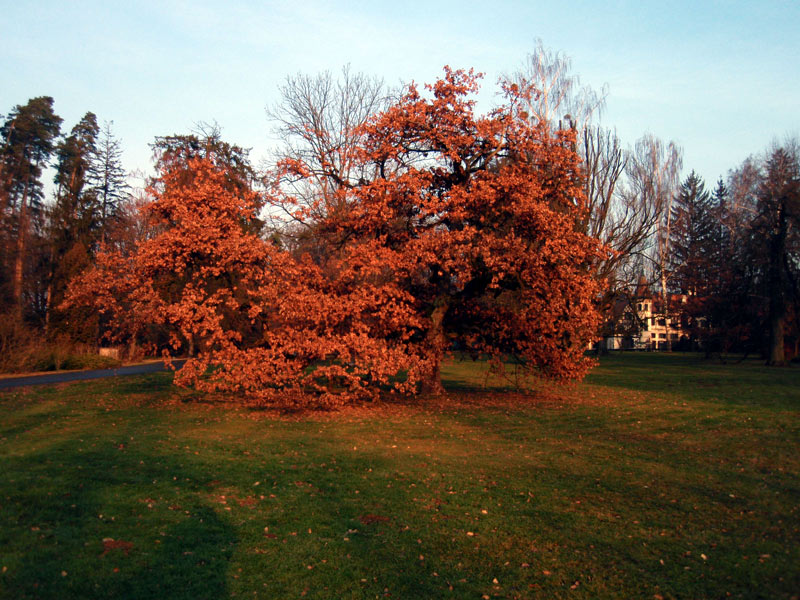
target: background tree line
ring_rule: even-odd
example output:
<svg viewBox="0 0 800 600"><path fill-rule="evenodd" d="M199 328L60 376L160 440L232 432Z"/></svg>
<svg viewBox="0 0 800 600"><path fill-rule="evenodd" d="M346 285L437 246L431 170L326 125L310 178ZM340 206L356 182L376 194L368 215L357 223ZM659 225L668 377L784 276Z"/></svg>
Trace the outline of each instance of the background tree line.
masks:
<svg viewBox="0 0 800 600"><path fill-rule="evenodd" d="M648 133L626 149L613 130L600 123L606 94L581 85L567 58L545 48L540 44L512 77L515 81L536 81L541 91L528 112L528 118L561 124L561 119L577 132L577 148L585 167L585 189L589 210L580 227L611 251L594 263L594 275L602 289L597 303L604 316L599 336L636 332L644 324L633 321L633 331L625 331L620 306L634 308L642 277L658 296L660 312L681 322L689 337L682 347L710 352L737 352L761 354L770 364L779 365L800 354L800 287L800 147L796 138L788 138L735 166L708 192L703 179L692 170L682 181L682 149L672 142L666 144ZM675 295L685 296L684 301L677 301Z"/></svg>
<svg viewBox="0 0 800 600"><path fill-rule="evenodd" d="M0 197L2 201L0 273L0 340L3 368L26 367L25 359L44 360L44 356L26 356L27 351L41 349L39 342L46 340L97 345L100 333L98 316L84 310L70 313L59 309L68 283L92 264L94 255L102 242L123 243L134 216L126 174L121 163L121 145L113 134L110 122L100 127L94 114L89 112L67 133L61 133L62 120L54 111L53 98L37 97L15 107L6 115L0 128ZM43 176L49 166L54 173L50 197L46 198Z"/></svg>
<svg viewBox="0 0 800 600"><path fill-rule="evenodd" d="M91 304L62 303L69 284L95 267L101 247L127 255L175 225L173 217L155 220L147 208L166 191L167 180L187 192L173 177L194 162L204 157L224 170L238 190L254 192L256 214L235 217L246 230L292 256L297 265L308 259L331 281L342 275L343 249L365 233L353 225L366 219L364 191L377 181L401 181L400 174L428 171L437 184L417 187L441 198L463 185L470 191L475 172L497 172L512 160L504 146L484 154L463 148L448 156L429 138L423 143L423 122L404 113L412 103L408 93L388 89L382 81L345 69L338 78L330 73L290 76L280 88L282 101L268 110L282 141L265 173L254 168L247 151L224 142L215 128L155 140L157 174L147 192L133 194L122 165L120 144L108 123L101 128L90 112L66 134L49 97L34 98L8 112L0 129L0 193L2 197L0 298L3 369L31 368L16 359L33 340L95 346L114 328ZM694 340L713 350L759 352L778 365L798 352L798 273L800 261L797 143L789 140L731 170L710 193L695 172L681 180L682 151L648 134L628 147L600 119L606 94L582 86L566 58L539 45L518 70L505 78L505 85L517 94L501 130L482 140L500 139L517 124L555 136L571 131L567 142L583 163L578 176L586 210L573 210L572 229L600 242L601 252L584 256L582 268L591 275L593 308L599 315L596 335L619 332L619 302L633 303L637 284L643 274L660 296L664 311L684 320ZM487 284L476 275L487 256L474 255L469 270L474 289L450 289L458 274L431 263L438 275L403 272L403 288L426 306L428 345L510 348L490 321L510 317L495 293L488 311ZM402 206L399 195L391 207L400 230L379 226L381 239L421 236L428 226L463 232L474 226L468 219L445 219L419 205ZM174 324L154 318L139 322L117 341L164 348L172 341L179 352L197 353L204 343L202 328L175 337ZM364 160L368 124L391 109L405 125L373 130L372 160ZM379 136L402 143L405 153L380 155ZM511 234L510 212L494 228L498 239ZM55 174L50 198L45 197L43 175L49 165ZM513 160L536 164L538 150L532 146L527 157L514 156ZM686 305L670 306L673 294L688 295ZM398 259L397 241L382 248ZM163 291L186 285L173 277ZM475 238L472 247L490 241Z"/></svg>

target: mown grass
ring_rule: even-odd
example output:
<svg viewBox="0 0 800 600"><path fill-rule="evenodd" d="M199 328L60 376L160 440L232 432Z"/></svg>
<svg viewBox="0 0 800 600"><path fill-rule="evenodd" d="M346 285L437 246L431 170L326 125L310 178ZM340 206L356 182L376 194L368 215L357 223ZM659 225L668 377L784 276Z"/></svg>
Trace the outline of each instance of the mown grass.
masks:
<svg viewBox="0 0 800 600"><path fill-rule="evenodd" d="M494 598L792 598L800 588L800 369L768 369L755 362L724 366L687 355L625 355L608 357L581 385L535 384L531 394L519 394L485 378L480 364L452 363L444 371L449 397L323 413L286 415L203 401L172 388L169 373L0 393L0 571L1 598Z"/></svg>

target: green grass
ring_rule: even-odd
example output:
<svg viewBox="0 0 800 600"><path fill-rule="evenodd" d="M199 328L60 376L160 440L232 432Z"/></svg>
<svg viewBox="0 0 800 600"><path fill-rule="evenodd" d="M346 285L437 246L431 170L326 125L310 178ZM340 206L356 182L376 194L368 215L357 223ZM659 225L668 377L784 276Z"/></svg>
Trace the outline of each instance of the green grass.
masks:
<svg viewBox="0 0 800 600"><path fill-rule="evenodd" d="M529 396L505 390L501 381L485 383L481 364L456 363L443 370L450 399L289 416L226 404L202 402L172 387L168 373L0 393L0 598L35 598L545 598L792 598L800 588L800 369L768 369L755 362L724 366L687 355L630 354L609 357L580 385L537 384Z"/></svg>

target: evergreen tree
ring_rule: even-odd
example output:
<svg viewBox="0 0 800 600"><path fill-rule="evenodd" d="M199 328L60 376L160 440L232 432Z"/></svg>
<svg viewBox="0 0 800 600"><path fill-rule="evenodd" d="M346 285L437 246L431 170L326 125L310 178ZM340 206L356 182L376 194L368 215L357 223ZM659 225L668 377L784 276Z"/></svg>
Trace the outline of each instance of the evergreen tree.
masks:
<svg viewBox="0 0 800 600"><path fill-rule="evenodd" d="M4 282L7 286L10 281L10 296L5 301L11 304L16 321L20 322L25 314L23 282L27 279L24 274L30 269L28 258L28 239L41 214L43 194L40 176L54 149L55 142L60 132L61 119L53 112L53 99L49 97L32 98L25 106L17 105L6 118L0 130L0 202L2 202L3 244L5 255L3 259Z"/></svg>
<svg viewBox="0 0 800 600"><path fill-rule="evenodd" d="M705 313L708 299L713 290L714 259L717 254L715 212L710 197L701 178L693 170L680 187L671 207L669 241L670 251L668 265L672 290L687 297L677 306L682 327L688 338L683 338L683 343L692 346L704 335L707 322Z"/></svg>
<svg viewBox="0 0 800 600"><path fill-rule="evenodd" d="M707 354L714 352L751 351L757 312L752 300L750 268L749 235L749 224L735 208L730 189L720 177L712 195L713 224L708 262L709 266L708 288L700 308L708 326L700 332L703 345ZM734 179L739 175L733 174Z"/></svg>
<svg viewBox="0 0 800 600"><path fill-rule="evenodd" d="M716 227L712 202L701 178L693 170L682 184L672 206L672 227L670 232L672 281L676 291L693 296L701 296L708 293L712 267L711 261L715 253L714 240Z"/></svg>
<svg viewBox="0 0 800 600"><path fill-rule="evenodd" d="M47 291L46 322L48 332L65 332L67 321L71 320L72 330L68 332L73 339L89 341L96 335L89 315L73 315L72 319L58 309L68 282L90 264L90 257L98 239L101 222L96 190L91 187L90 181L97 178L94 158L97 152L96 142L99 131L96 116L88 111L67 137L62 140L57 146L56 195L55 203L50 213L50 226L49 237L50 247ZM91 332L82 331L87 325Z"/></svg>
<svg viewBox="0 0 800 600"><path fill-rule="evenodd" d="M227 174L229 188L234 194L243 195L258 187L258 177L251 163L249 155L250 150L224 141L221 136L221 130L215 125L201 124L195 133L157 137L152 145L156 162L156 168L160 171L168 170L183 174L188 178L194 177L188 163L195 159L209 160L215 165L224 169ZM263 231L264 223L259 217L248 221L246 225L249 231L260 235ZM263 206L264 198L260 193L259 198Z"/></svg>
<svg viewBox="0 0 800 600"><path fill-rule="evenodd" d="M107 240L109 230L119 216L120 204L129 192L126 173L122 165L122 149L120 140L113 135L112 128L112 122L106 122L97 139L93 160L91 181L97 201L99 226L101 231L102 242Z"/></svg>
<svg viewBox="0 0 800 600"><path fill-rule="evenodd" d="M51 217L54 236L61 236L65 245L79 240L89 247L92 243L92 233L99 227L96 192L89 184L97 175L94 157L97 151L96 144L99 131L95 114L88 112L72 130L70 134L58 144L56 173L54 181L56 185L56 200Z"/></svg>
<svg viewBox="0 0 800 600"><path fill-rule="evenodd" d="M729 211L730 193L720 177L713 192L711 200L712 210L712 229L711 233L712 251L710 262L716 267L712 269L712 282L717 288L721 285L725 264L733 252L732 234L727 216Z"/></svg>

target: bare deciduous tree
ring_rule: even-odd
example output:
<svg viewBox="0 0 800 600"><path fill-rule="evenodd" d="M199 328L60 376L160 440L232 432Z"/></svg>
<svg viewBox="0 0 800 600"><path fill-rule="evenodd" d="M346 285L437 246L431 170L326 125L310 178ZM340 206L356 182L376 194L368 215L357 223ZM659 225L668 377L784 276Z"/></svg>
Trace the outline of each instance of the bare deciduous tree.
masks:
<svg viewBox="0 0 800 600"><path fill-rule="evenodd" d="M572 127L580 132L589 127L592 120L602 112L607 94L606 85L598 93L590 87L581 84L579 76L572 72L572 60L563 53L550 50L544 46L542 40L538 39L534 50L526 58L522 66L510 76L505 77L507 82L515 84L523 89L534 89L537 93L525 95L530 99L524 108L526 118L535 123L549 123L552 129L561 126Z"/></svg>
<svg viewBox="0 0 800 600"><path fill-rule="evenodd" d="M628 172L629 187L626 193L636 199L636 204L642 211L642 227L649 227L651 236L655 227L655 238L650 258L652 267L649 271L656 274L660 284L662 307L666 319L669 319L668 293L670 272L669 271L669 244L671 228L671 210L672 200L678 185L682 164L682 149L672 142L666 145L652 134L647 134L638 140L631 155Z"/></svg>
<svg viewBox="0 0 800 600"><path fill-rule="evenodd" d="M360 128L368 119L387 106L389 96L382 80L359 73L353 73L347 65L337 79L329 70L314 76L302 74L289 76L280 88L281 102L267 109L268 116L274 121L281 144L276 156L277 178L282 191L281 211L273 216L275 227L291 237L301 236L322 219L346 212L349 200L348 189L371 176L364 172L364 162L356 160L361 138Z"/></svg>

